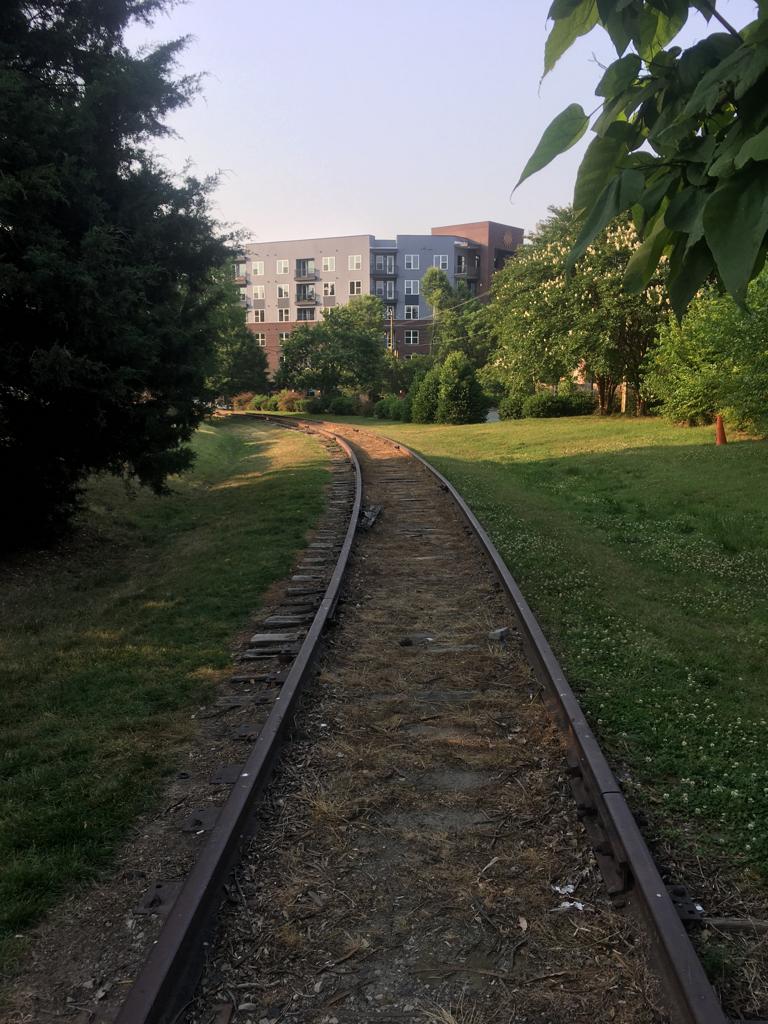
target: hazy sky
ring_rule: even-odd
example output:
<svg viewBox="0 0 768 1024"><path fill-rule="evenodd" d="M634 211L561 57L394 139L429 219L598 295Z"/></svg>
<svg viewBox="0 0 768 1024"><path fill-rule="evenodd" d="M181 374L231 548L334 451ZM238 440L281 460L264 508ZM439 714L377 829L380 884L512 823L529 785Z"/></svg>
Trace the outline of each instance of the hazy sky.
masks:
<svg viewBox="0 0 768 1024"><path fill-rule="evenodd" d="M509 195L545 124L570 102L580 102L588 112L595 108L594 87L604 65L616 57L606 36L599 29L578 44L540 85L549 0L296 0L190 0L148 28L134 28L128 38L133 47L186 35L192 36L179 70L207 73L201 97L169 121L180 137L162 142L159 149L172 169L180 169L189 157L199 175L222 171L217 210L223 220L244 228L253 239L267 240L362 233L388 237L398 233L427 233L432 226L488 219L532 229L550 205L570 202L576 167L589 138ZM739 27L754 17L754 0L720 0L718 8ZM707 29L702 18L695 14L685 31L688 38L697 38Z"/></svg>

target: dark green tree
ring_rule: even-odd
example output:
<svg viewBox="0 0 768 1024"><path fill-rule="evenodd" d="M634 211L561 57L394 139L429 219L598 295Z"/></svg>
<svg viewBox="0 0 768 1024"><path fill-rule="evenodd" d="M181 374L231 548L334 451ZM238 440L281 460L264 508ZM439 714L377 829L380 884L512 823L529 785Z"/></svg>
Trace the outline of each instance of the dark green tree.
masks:
<svg viewBox="0 0 768 1024"><path fill-rule="evenodd" d="M316 324L298 326L282 346L283 361L275 377L276 386L296 389L319 388L324 395L333 395L343 388L369 393L380 393L385 367L385 346L383 304L376 296L366 295L351 299L348 304L323 311L323 319Z"/></svg>
<svg viewBox="0 0 768 1024"><path fill-rule="evenodd" d="M573 204L582 221L568 261L571 267L607 224L628 210L643 241L626 273L626 287L639 292L649 282L662 255L668 256L670 301L679 317L707 278L713 277L743 305L749 281L761 271L768 245L768 3L756 2L756 20L737 30L710 0L554 0L548 12L554 24L546 44L544 70L547 74L573 42L599 25L609 34L618 58L605 70L595 91L601 102L592 124L593 138L579 167ZM579 141L592 120L578 104L572 104L549 125L517 184ZM701 14L715 30L686 48L671 44L693 12Z"/></svg>
<svg viewBox="0 0 768 1024"><path fill-rule="evenodd" d="M213 181L174 180L154 161L147 144L167 132L163 118L188 102L198 86L195 78L173 78L174 63L184 41L169 43L137 57L127 49L123 34L132 21L146 21L169 5L166 0L104 0L96 4L73 0L6 0L0 7L0 298L0 475L6 487L4 542L62 524L74 508L84 479L93 471L110 471L162 492L167 476L189 467L192 456L185 444L206 410L206 382L213 373L216 306L210 295L212 269L223 265L228 255L208 208Z"/></svg>
<svg viewBox="0 0 768 1024"><path fill-rule="evenodd" d="M421 282L421 292L434 311L431 329L432 350L437 359L442 362L451 352L464 352L476 370L487 362L494 348L495 338L480 301L471 295L465 283L461 280L453 287L446 273L441 269L433 267L427 270Z"/></svg>
<svg viewBox="0 0 768 1024"><path fill-rule="evenodd" d="M430 423L436 421L440 386L440 368L436 366L430 369L419 379L415 382L412 392L411 415L413 423Z"/></svg>
<svg viewBox="0 0 768 1024"><path fill-rule="evenodd" d="M211 288L211 300L216 302L215 335L216 340L215 347L216 365L213 377L209 383L211 391L218 397L229 400L236 395L246 392L264 393L268 387L268 362L265 350L257 345L254 336L246 327L237 289L233 283L231 266L214 275Z"/></svg>
<svg viewBox="0 0 768 1024"><path fill-rule="evenodd" d="M451 424L473 423L483 421L487 412L487 403L481 387L476 379L471 362L463 352L456 351L449 354L440 368L440 372L436 418L437 422Z"/></svg>

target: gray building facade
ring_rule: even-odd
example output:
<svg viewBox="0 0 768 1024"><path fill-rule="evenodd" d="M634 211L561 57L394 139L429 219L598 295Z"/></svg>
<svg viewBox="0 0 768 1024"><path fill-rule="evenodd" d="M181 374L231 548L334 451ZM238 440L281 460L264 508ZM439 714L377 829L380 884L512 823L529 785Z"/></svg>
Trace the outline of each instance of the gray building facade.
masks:
<svg viewBox="0 0 768 1024"><path fill-rule="evenodd" d="M386 314L382 332L400 357L429 353L431 310L421 294L421 282L426 271L435 265L446 273L452 285L463 279L473 295L487 292L493 274L523 241L522 229L490 222L480 222L432 229L431 235L404 234L392 239L378 239L369 234L248 244L235 270L248 328L267 353L271 373L279 366L282 344L298 324L318 322L324 310L347 302L356 295L372 294L382 298Z"/></svg>

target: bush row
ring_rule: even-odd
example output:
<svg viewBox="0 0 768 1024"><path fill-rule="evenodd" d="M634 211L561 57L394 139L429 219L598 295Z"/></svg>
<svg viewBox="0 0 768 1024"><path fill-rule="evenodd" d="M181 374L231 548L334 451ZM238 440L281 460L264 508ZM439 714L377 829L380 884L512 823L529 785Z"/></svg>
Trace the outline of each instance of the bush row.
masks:
<svg viewBox="0 0 768 1024"><path fill-rule="evenodd" d="M368 401L345 395L339 395L327 397L307 397L296 391L284 390L274 395L258 394L251 396L246 408L262 411L296 412L313 414L354 415L370 415L374 405Z"/></svg>
<svg viewBox="0 0 768 1024"><path fill-rule="evenodd" d="M415 378L407 395L403 398L393 395L381 399L374 407L374 415L381 418L420 423L469 423L482 421L485 417L489 404L476 378L470 362L463 353L453 352L441 365L433 367Z"/></svg>
<svg viewBox="0 0 768 1024"><path fill-rule="evenodd" d="M589 415L595 412L596 400L592 392L575 392L571 394L553 394L547 391L541 391L530 395L514 394L505 396L499 403L499 414L501 419L544 418L584 415Z"/></svg>

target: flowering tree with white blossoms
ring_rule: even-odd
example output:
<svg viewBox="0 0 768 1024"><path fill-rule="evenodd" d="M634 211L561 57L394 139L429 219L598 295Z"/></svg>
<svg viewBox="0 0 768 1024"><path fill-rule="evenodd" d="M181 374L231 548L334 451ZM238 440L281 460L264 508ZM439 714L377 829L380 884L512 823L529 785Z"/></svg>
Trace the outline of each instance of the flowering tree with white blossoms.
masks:
<svg viewBox="0 0 768 1024"><path fill-rule="evenodd" d="M601 414L611 413L617 388L625 380L635 392L637 412L644 412L643 364L656 338L660 322L668 318L669 308L663 275L664 263L641 291L631 295L622 286L627 265L641 242L629 218L621 218L609 226L590 245L568 276L565 267L578 227L572 208L551 208L551 216L539 225L529 240L495 277L488 315L499 342L490 373L510 392L529 391L539 385L553 385L578 373L596 384Z"/></svg>

